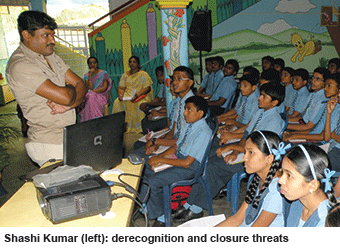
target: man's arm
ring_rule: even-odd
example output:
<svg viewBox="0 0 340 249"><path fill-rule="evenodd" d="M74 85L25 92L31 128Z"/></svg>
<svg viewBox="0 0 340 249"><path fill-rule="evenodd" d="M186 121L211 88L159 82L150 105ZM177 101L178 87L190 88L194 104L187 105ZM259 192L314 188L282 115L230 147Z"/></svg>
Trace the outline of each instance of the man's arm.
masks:
<svg viewBox="0 0 340 249"><path fill-rule="evenodd" d="M88 89L83 80L73 72L70 70L68 70L65 75L65 81L66 85L62 87L55 84L51 81L47 80L39 86L35 93L47 99L56 104L66 106L70 109L78 106L82 102L85 95Z"/></svg>

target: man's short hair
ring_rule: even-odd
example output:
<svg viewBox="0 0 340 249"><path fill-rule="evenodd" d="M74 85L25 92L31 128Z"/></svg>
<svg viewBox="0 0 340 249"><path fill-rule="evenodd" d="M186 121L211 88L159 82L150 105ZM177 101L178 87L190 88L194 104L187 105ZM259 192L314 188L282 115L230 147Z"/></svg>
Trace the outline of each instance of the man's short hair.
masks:
<svg viewBox="0 0 340 249"><path fill-rule="evenodd" d="M219 64L219 65L223 67L224 66L224 62L225 62L223 58L224 57L219 56L215 56L214 58L213 56L213 61L217 61Z"/></svg>
<svg viewBox="0 0 340 249"><path fill-rule="evenodd" d="M263 79L267 81L280 81L281 79L280 74L281 73L276 70L272 68L270 68L268 69L263 71L260 76L260 79Z"/></svg>
<svg viewBox="0 0 340 249"><path fill-rule="evenodd" d="M185 72L187 75L189 79L194 80L194 74L193 70L188 67L184 66L179 66L175 68L173 72L177 71L181 72Z"/></svg>
<svg viewBox="0 0 340 249"><path fill-rule="evenodd" d="M285 86L284 86L278 81L273 81L262 85L260 88L260 92L262 91L266 94L270 96L272 99L272 101L277 100L278 102L277 106L278 106L284 101L285 95Z"/></svg>
<svg viewBox="0 0 340 249"><path fill-rule="evenodd" d="M291 77L296 76L300 76L305 82L305 80L308 81L309 79L309 73L306 69L302 68L301 68L294 70L294 71L291 76Z"/></svg>
<svg viewBox="0 0 340 249"><path fill-rule="evenodd" d="M30 11L25 11L20 14L17 20L19 34L20 36L20 40L23 41L22 32L25 30L27 30L31 36L34 36L34 32L39 29L46 28L52 30L58 29L57 28L57 24L54 19L45 13L40 11L28 10Z"/></svg>
<svg viewBox="0 0 340 249"><path fill-rule="evenodd" d="M225 65L229 64L233 66L235 74L237 74L239 70L239 63L234 59L231 59L227 60Z"/></svg>
<svg viewBox="0 0 340 249"><path fill-rule="evenodd" d="M204 114L203 113L203 117L205 117L208 111L208 103L204 98L200 96L195 95L186 99L185 103L187 104L189 103L193 103L194 107L195 106L197 111L198 111L202 110Z"/></svg>

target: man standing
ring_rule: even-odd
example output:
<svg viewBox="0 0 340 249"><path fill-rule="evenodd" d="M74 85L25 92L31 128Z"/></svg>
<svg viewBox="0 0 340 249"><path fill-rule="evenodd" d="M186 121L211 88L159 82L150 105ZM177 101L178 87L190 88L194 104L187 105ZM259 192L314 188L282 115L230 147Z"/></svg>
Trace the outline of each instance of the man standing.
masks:
<svg viewBox="0 0 340 249"><path fill-rule="evenodd" d="M43 12L35 11L26 11L21 13L18 19L18 29L21 41L19 46L9 60L6 71L7 80L10 87L28 122L29 127L28 132L28 141L26 144L26 150L31 159L35 162L41 165L50 159L63 159L63 128L68 125L74 124L76 120L75 107L81 103L87 90L87 87L82 79L69 69L71 68L63 62L61 58L54 53L55 40L54 36L57 25L53 18Z"/></svg>

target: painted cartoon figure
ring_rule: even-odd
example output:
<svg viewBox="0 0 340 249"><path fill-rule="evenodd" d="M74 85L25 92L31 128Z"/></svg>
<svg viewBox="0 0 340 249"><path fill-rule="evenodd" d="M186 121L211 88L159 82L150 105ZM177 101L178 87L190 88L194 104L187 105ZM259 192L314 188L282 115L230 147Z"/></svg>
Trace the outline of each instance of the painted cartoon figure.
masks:
<svg viewBox="0 0 340 249"><path fill-rule="evenodd" d="M320 47L321 41L318 41L315 45L314 41L314 37L312 36L311 35L311 39L304 44L302 37L300 34L294 33L293 35L292 33L291 41L292 45L296 47L297 48L297 52L295 53L291 59L292 62L295 63L297 59L301 62L303 61L305 56L307 56L315 54L321 50L321 45Z"/></svg>

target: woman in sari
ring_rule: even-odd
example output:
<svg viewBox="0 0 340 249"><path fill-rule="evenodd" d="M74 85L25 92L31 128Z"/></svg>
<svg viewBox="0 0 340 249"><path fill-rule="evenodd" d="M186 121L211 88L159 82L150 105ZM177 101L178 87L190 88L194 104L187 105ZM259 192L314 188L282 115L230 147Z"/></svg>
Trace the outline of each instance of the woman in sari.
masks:
<svg viewBox="0 0 340 249"><path fill-rule="evenodd" d="M86 95L85 102L84 106L79 113L81 122L82 122L99 117L102 117L104 112L104 105L108 103L108 101L112 84L107 72L98 68L98 60L94 57L90 57L87 61L89 68L89 72L85 74L84 78L89 90Z"/></svg>
<svg viewBox="0 0 340 249"><path fill-rule="evenodd" d="M114 113L122 111L126 111L127 132L131 132L136 133L142 132L141 121L144 118L145 114L139 107L141 103L150 102L152 99L153 94L152 87L152 80L147 72L143 71L140 67L140 61L138 57L132 56L129 60L129 64L130 70L123 74L120 81L118 89L118 98L115 100L112 111Z"/></svg>

